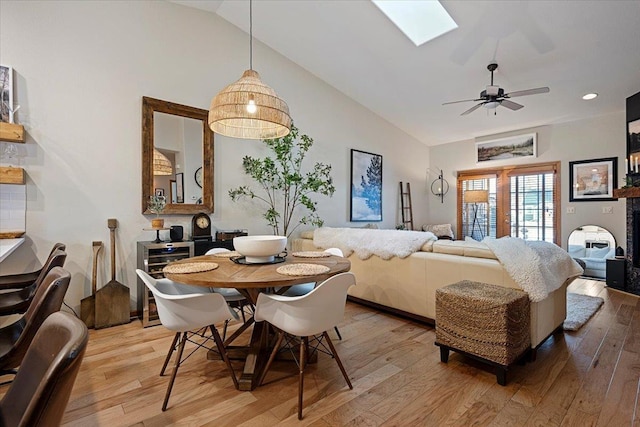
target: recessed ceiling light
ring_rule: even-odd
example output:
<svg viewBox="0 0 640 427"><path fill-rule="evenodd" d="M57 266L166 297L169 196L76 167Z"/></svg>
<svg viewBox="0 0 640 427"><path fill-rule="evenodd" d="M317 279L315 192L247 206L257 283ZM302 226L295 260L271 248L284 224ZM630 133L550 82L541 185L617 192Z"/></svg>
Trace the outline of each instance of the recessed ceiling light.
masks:
<svg viewBox="0 0 640 427"><path fill-rule="evenodd" d="M452 30L458 27L452 18L438 1L428 0L371 0L416 46L420 45Z"/></svg>
<svg viewBox="0 0 640 427"><path fill-rule="evenodd" d="M581 98L584 100L590 100L594 99L599 95L596 93L587 93Z"/></svg>

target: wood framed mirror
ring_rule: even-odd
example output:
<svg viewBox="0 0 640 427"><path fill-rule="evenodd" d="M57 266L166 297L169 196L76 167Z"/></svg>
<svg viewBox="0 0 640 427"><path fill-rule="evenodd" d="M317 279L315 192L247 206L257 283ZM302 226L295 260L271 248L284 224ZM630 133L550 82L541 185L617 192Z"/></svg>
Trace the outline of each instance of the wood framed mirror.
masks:
<svg viewBox="0 0 640 427"><path fill-rule="evenodd" d="M151 214L148 208L148 202L151 195L160 194L167 198L167 205L161 214L184 214L213 213L214 140L213 133L207 123L208 111L201 109L143 96L142 109L142 214ZM164 167L158 166L160 161Z"/></svg>

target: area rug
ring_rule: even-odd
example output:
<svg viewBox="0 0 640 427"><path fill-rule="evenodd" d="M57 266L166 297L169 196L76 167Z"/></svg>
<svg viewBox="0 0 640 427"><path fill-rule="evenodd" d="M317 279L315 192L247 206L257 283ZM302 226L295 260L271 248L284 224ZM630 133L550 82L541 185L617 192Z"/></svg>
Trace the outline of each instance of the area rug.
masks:
<svg viewBox="0 0 640 427"><path fill-rule="evenodd" d="M567 293L567 315L563 325L564 330L574 331L579 329L581 327L591 318L604 302L603 298L579 294L571 293Z"/></svg>

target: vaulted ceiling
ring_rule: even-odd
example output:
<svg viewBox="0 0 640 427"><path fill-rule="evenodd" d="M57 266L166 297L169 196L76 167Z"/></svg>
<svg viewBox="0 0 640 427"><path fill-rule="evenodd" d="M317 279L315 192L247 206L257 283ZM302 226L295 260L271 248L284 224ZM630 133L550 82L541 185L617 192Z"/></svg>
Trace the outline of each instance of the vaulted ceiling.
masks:
<svg viewBox="0 0 640 427"><path fill-rule="evenodd" d="M253 5L253 36L428 146L530 127L576 120L624 110L626 98L640 90L640 1L441 1L443 5L460 27L417 48L369 0L256 0ZM550 93L516 98L525 107L515 112L503 107L492 110L481 108L466 116L459 115L475 104L471 102L442 106L444 102L477 98L491 79L487 66L493 59L500 65L494 76L495 83L509 92L544 86L550 87ZM249 2L234 0L219 1L177 0L173 2L215 13L245 31L249 31ZM595 91L600 95L593 101L582 101L582 95Z"/></svg>

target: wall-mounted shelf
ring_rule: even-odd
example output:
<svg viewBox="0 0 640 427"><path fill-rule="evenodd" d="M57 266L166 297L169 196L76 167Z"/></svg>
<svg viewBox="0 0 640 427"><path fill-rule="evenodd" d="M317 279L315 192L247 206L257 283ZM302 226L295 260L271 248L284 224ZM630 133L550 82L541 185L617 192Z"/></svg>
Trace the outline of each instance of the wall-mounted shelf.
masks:
<svg viewBox="0 0 640 427"><path fill-rule="evenodd" d="M19 124L0 122L0 140L2 141L18 143L25 143L25 137L24 126Z"/></svg>
<svg viewBox="0 0 640 427"><path fill-rule="evenodd" d="M24 169L20 167L0 167L0 184L16 184L21 185L25 183L25 178Z"/></svg>
<svg viewBox="0 0 640 427"><path fill-rule="evenodd" d="M614 189L613 192L614 198L640 198L640 187L629 187L631 188L626 188Z"/></svg>

